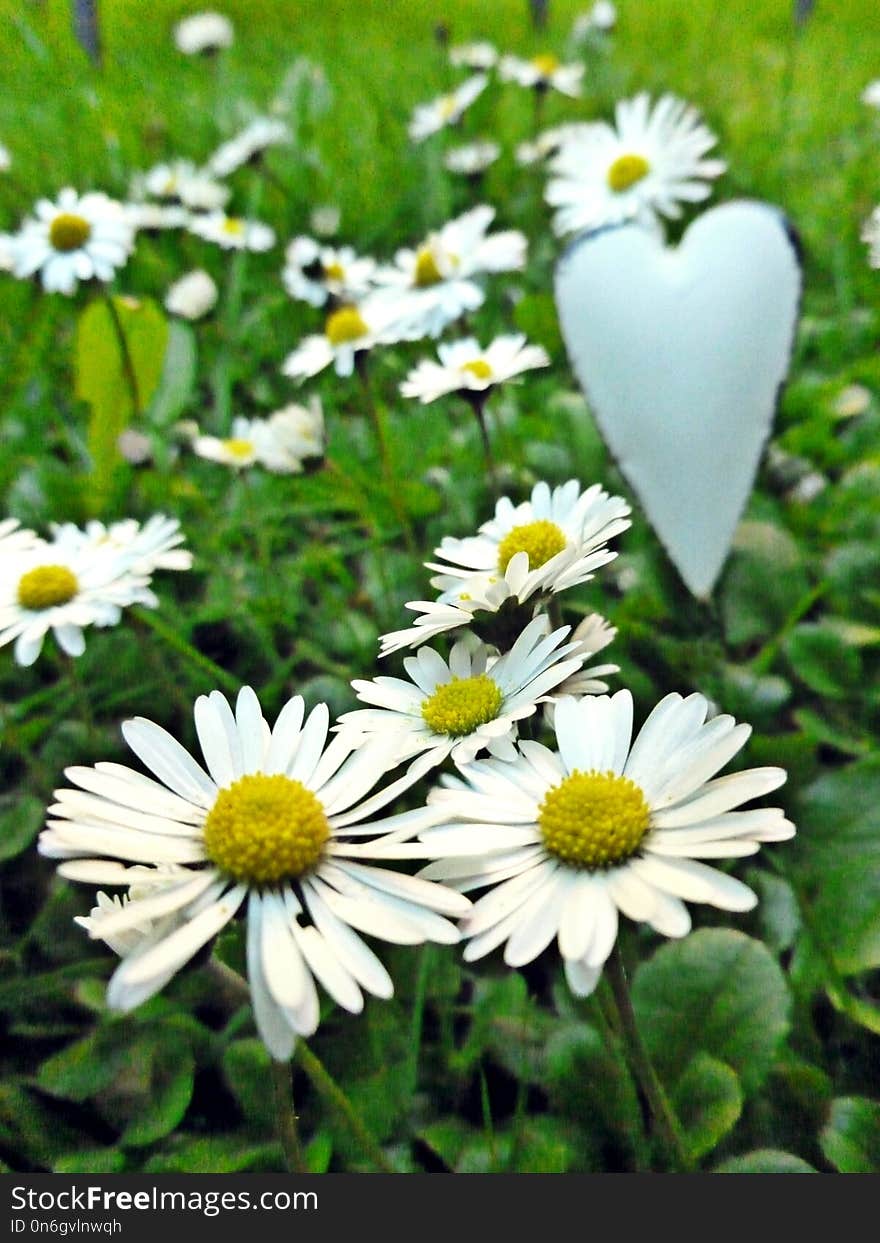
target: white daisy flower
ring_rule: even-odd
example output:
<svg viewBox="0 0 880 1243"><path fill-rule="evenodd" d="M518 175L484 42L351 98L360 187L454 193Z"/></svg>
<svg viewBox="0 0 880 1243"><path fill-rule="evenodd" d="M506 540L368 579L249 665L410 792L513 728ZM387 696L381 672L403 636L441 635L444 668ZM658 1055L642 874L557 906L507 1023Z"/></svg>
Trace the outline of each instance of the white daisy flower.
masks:
<svg viewBox="0 0 880 1243"><path fill-rule="evenodd" d="M7 172L11 166L12 162L10 153L6 147L0 142L0 172Z"/></svg>
<svg viewBox="0 0 880 1243"><path fill-rule="evenodd" d="M500 157L501 148L496 142L484 139L448 149L443 159L444 166L448 171L470 177L480 176Z"/></svg>
<svg viewBox="0 0 880 1243"><path fill-rule="evenodd" d="M195 321L202 318L212 310L218 300L218 290L216 284L209 274L200 268L184 275L169 287L164 302L165 308L171 313L191 321Z"/></svg>
<svg viewBox="0 0 880 1243"><path fill-rule="evenodd" d="M96 520L88 521L83 531L73 524L51 524L55 546L78 550L83 549L110 550L126 563L127 570L139 577L149 577L158 570L186 571L192 568L193 556L190 551L181 547L185 539L178 520L161 514L153 514L144 525L134 519L125 519L108 525Z"/></svg>
<svg viewBox="0 0 880 1243"><path fill-rule="evenodd" d="M10 518L0 521L0 557L4 558L14 553L45 544L34 531L21 527L18 519Z"/></svg>
<svg viewBox="0 0 880 1243"><path fill-rule="evenodd" d="M287 358L282 367L282 373L292 378L300 380L313 376L333 363L338 376L346 377L353 374L356 354L395 339L390 306L377 304L371 297L359 306L343 306L331 312L327 317L323 333L306 336Z"/></svg>
<svg viewBox="0 0 880 1243"><path fill-rule="evenodd" d="M687 935L692 923L684 901L707 903L733 913L750 910L758 899L742 882L699 861L756 854L762 843L788 840L796 831L779 808L736 809L782 786L786 773L780 768L752 769L719 778L715 776L744 745L752 729L723 714L706 722L708 703L701 695L669 695L655 708L631 745L633 706L628 690L610 697L564 698L556 703L556 753L535 742L520 742L517 762L477 761L429 797L432 805L447 810L448 823L420 835L432 851L446 850L448 858L422 869L422 878L441 879L464 891L491 886L464 919L465 959L474 962L505 942L504 961L515 968L532 961L556 938L570 988L578 996L590 995L617 940L619 912L672 938Z"/></svg>
<svg viewBox="0 0 880 1243"><path fill-rule="evenodd" d="M596 32L607 34L614 30L617 23L617 8L610 0L598 0L589 11L578 16L572 26L571 38L576 44L585 42Z"/></svg>
<svg viewBox="0 0 880 1243"><path fill-rule="evenodd" d="M861 102L868 106L880 108L880 79L871 82L865 87L861 95Z"/></svg>
<svg viewBox="0 0 880 1243"><path fill-rule="evenodd" d="M671 95L664 95L653 106L647 92L618 103L615 112L615 126L602 122L593 123L564 145L549 165L554 176L545 190L546 201L558 209L554 218L554 229L561 234L635 220L649 227L658 227L658 216L677 220L682 214L681 204L703 201L712 192L707 182L725 172L726 164L722 160L705 158L718 139L701 121L695 108Z"/></svg>
<svg viewBox="0 0 880 1243"><path fill-rule="evenodd" d="M236 418L233 423L232 436L226 439L197 435L193 442L193 449L198 456L241 470L258 463L272 473L283 474L301 473L304 458L323 455L323 417L319 400L315 399L310 409L293 404L264 419Z"/></svg>
<svg viewBox="0 0 880 1243"><path fill-rule="evenodd" d="M604 679L621 671L616 664L608 663L589 666L587 662L612 643L617 634L617 628L610 625L604 617L596 613L585 616L575 629L571 637L576 652L581 658L585 666L571 675L557 688L554 699L564 695L580 697L586 695L606 694L610 688ZM551 726L553 721L554 702L550 701L545 707L545 715Z"/></svg>
<svg viewBox="0 0 880 1243"><path fill-rule="evenodd" d="M223 211L191 216L187 231L226 249L245 250L263 252L273 248L276 239L274 230L263 222L228 216Z"/></svg>
<svg viewBox="0 0 880 1243"><path fill-rule="evenodd" d="M470 77L452 91L425 104L417 105L408 126L409 137L414 142L420 142L429 136L451 125L457 124L465 112L482 92L487 85L488 79L485 74L479 73Z"/></svg>
<svg viewBox="0 0 880 1243"><path fill-rule="evenodd" d="M135 186L135 191L154 198L175 200L193 210L215 211L223 208L231 195L231 189L215 179L208 171L201 169L190 160L180 159L158 165L139 178Z"/></svg>
<svg viewBox="0 0 880 1243"><path fill-rule="evenodd" d="M190 220L189 210L179 205L171 205L148 202L131 202L124 205L132 228L137 232L147 232L187 227Z"/></svg>
<svg viewBox="0 0 880 1243"><path fill-rule="evenodd" d="M523 333L498 336L484 351L475 338L440 344L438 348L439 363L424 359L410 372L400 387L402 396L418 398L424 405L455 391L484 392L527 371L549 365L550 359L543 347L527 345Z"/></svg>
<svg viewBox="0 0 880 1243"><path fill-rule="evenodd" d="M874 209L869 219L865 223L860 237L869 246L869 254L868 261L870 266L874 268L880 268L880 205Z"/></svg>
<svg viewBox="0 0 880 1243"><path fill-rule="evenodd" d="M333 237L338 231L340 226L341 214L339 207L332 204L321 204L314 207L310 213L310 225L312 232L321 237Z"/></svg>
<svg viewBox="0 0 880 1243"><path fill-rule="evenodd" d="M282 121L276 118L257 117L238 134L218 148L208 161L207 169L216 176L224 177L230 175L254 159L273 146L290 142L292 137L289 127Z"/></svg>
<svg viewBox="0 0 880 1243"><path fill-rule="evenodd" d="M290 296L316 307L324 306L330 298L345 302L359 302L369 292L376 262L368 257L359 257L351 247L332 248L322 246L311 237L301 236L291 240L285 251L285 266L282 272L282 281Z"/></svg>
<svg viewBox="0 0 880 1243"><path fill-rule="evenodd" d="M449 52L449 59L452 65L459 67L465 67L482 70L492 69L497 63L499 54L494 45L486 41L476 41L470 43L453 46Z"/></svg>
<svg viewBox="0 0 880 1243"><path fill-rule="evenodd" d="M177 23L174 29L174 42L179 51L188 55L211 53L231 46L234 40L234 29L230 20L225 16L213 11L206 11L188 17Z"/></svg>
<svg viewBox="0 0 880 1243"><path fill-rule="evenodd" d="M426 336L438 337L447 325L465 312L475 310L484 302L484 292L474 278L483 274L520 270L525 266L527 242L523 234L513 230L487 234L496 211L483 204L463 214L428 236L416 250L402 249L397 252L394 265L378 268L374 277L378 288L373 298L393 309L400 339L413 340Z"/></svg>
<svg viewBox="0 0 880 1243"><path fill-rule="evenodd" d="M576 643L563 643L571 630L567 626L550 633L547 617L534 617L503 656L494 658L490 647L469 637L453 645L448 663L434 650L423 646L415 656L405 659L404 666L411 680L387 677L351 682L360 700L375 707L352 711L340 717L340 728L355 728L367 738L387 736L390 731L398 731L403 758L427 751L434 766L450 756L456 764L469 763L483 748L499 759L512 760L518 758L513 743L519 721L533 715L542 699L582 667L583 659Z"/></svg>
<svg viewBox="0 0 880 1243"><path fill-rule="evenodd" d="M438 818L430 808L377 819L377 815L422 775L425 765L414 764L403 777L370 793L397 761L397 739L387 737L353 752L354 735L340 734L325 748L330 719L326 705L318 705L305 720L302 697L289 700L271 729L251 688L240 691L234 712L224 696L216 691L195 701L195 724L206 768L161 727L141 717L123 724L124 739L153 777L116 763L70 768L65 774L74 787L58 790L38 846L43 855L60 860L59 873L69 879L106 886L141 880L126 864L177 865L179 873L159 877L148 896L133 898L117 911L101 914L90 933L106 941L137 929L141 938L116 969L108 988L108 1005L128 1012L159 991L247 905L247 964L256 1026L272 1057L289 1059L297 1035L311 1036L320 1022L316 980L341 1007L356 1014L364 1007L362 990L385 999L394 993L389 974L358 932L399 944L456 943L459 933L447 917L465 914L470 902L447 888L374 866L373 860L407 858L415 849L402 840Z"/></svg>
<svg viewBox="0 0 880 1243"><path fill-rule="evenodd" d="M14 275L25 279L39 272L45 291L73 295L79 281L94 279L104 282L112 280L116 270L125 264L134 246L134 231L126 207L102 193L92 192L80 195L70 187L61 190L56 203L43 199L37 203L34 217L27 219L19 232L10 239Z"/></svg>
<svg viewBox="0 0 880 1243"><path fill-rule="evenodd" d="M583 63L562 64L554 54L541 54L527 60L511 55L505 55L499 63L499 74L502 81L510 81L526 87L541 91L552 88L570 97L579 97L582 92L582 80L585 69Z"/></svg>
<svg viewBox="0 0 880 1243"><path fill-rule="evenodd" d="M518 144L515 150L515 159L520 166L529 166L546 159L566 143L580 136L591 127L592 122L569 122L542 130L531 140Z"/></svg>

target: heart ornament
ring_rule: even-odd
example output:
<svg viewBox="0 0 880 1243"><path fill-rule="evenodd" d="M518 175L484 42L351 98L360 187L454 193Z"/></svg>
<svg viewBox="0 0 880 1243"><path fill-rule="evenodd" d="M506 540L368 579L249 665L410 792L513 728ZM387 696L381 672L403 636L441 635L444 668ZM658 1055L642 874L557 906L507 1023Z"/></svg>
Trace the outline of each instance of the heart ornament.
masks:
<svg viewBox="0 0 880 1243"><path fill-rule="evenodd" d="M702 213L690 226L677 247L667 247L658 235L631 224L590 234L574 241L556 265L555 289L561 327L571 364L606 442L688 588L696 597L707 598L722 568L751 489L789 366L800 302L801 274L797 242L781 211L761 202L735 201Z"/></svg>

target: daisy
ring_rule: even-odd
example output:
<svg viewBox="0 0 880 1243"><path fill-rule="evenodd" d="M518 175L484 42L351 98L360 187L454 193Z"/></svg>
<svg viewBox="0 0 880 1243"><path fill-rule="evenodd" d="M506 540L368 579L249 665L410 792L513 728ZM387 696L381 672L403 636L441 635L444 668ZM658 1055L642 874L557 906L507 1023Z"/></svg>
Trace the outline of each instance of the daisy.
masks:
<svg viewBox="0 0 880 1243"><path fill-rule="evenodd" d="M341 212L337 205L330 204L319 204L310 211L310 227L315 234L321 237L332 237L338 232L341 218Z"/></svg>
<svg viewBox="0 0 880 1243"><path fill-rule="evenodd" d="M711 192L707 182L725 172L726 164L722 160L705 158L718 139L701 121L695 108L669 94L662 96L653 107L648 93L617 103L614 126L603 122L593 123L561 148L549 167L554 175L545 192L546 201L557 208L553 226L558 234L603 227L634 220L649 227L658 227L658 217L679 218L682 213L681 204L703 201Z"/></svg>
<svg viewBox="0 0 880 1243"><path fill-rule="evenodd" d="M154 198L175 200L194 210L212 211L224 207L232 193L229 187L219 182L208 172L201 169L190 160L180 159L168 163L157 165L136 181L134 188L135 192Z"/></svg>
<svg viewBox="0 0 880 1243"><path fill-rule="evenodd" d="M344 302L358 302L368 293L376 263L372 258L358 256L351 247L332 248L322 246L311 237L301 236L291 240L285 252L285 266L282 272L282 278L285 288L292 298L304 301L315 307L324 306L330 298Z"/></svg>
<svg viewBox="0 0 880 1243"><path fill-rule="evenodd" d="M198 456L241 470L257 463L273 473L282 474L301 473L304 459L323 455L323 418L320 403L316 398L310 408L291 405L265 419L234 419L232 436L226 439L197 435L193 442L193 449Z"/></svg>
<svg viewBox="0 0 880 1243"><path fill-rule="evenodd" d="M484 292L474 278L482 274L521 270L525 264L527 243L523 234L513 230L487 234L496 211L483 204L463 214L428 236L415 250L403 249L397 252L394 265L377 269L374 281L379 288L373 298L393 308L400 339L414 340L424 336L438 337L446 326L465 312L477 309L484 301Z"/></svg>
<svg viewBox="0 0 880 1243"><path fill-rule="evenodd" d="M225 177L262 155L269 147L291 142L291 133L288 126L278 118L257 117L238 134L218 148L208 162L207 169L216 176Z"/></svg>
<svg viewBox="0 0 880 1243"><path fill-rule="evenodd" d="M585 666L597 654L612 643L617 634L617 629L609 624L600 614L588 614L575 629L572 635L572 641ZM569 676L557 689L554 699L564 695L573 696L596 695L608 693L609 687L603 678L620 672L620 667L615 664L607 663L585 667ZM554 705L552 700L545 705L545 715L552 726Z"/></svg>
<svg viewBox="0 0 880 1243"><path fill-rule="evenodd" d="M880 108L880 79L870 82L864 89L861 95L861 102L868 106Z"/></svg>
<svg viewBox="0 0 880 1243"><path fill-rule="evenodd" d="M110 550L124 560L129 571L138 576L151 576L156 570L186 571L192 568L193 557L190 551L181 547L185 539L177 519L156 513L143 525L135 519L125 519L108 525L96 520L89 521L83 531L73 524L51 524L55 546L75 550L90 548L97 551Z"/></svg>
<svg viewBox="0 0 880 1243"><path fill-rule="evenodd" d="M207 11L190 16L178 22L174 29L174 42L179 51L188 55L211 53L231 46L234 40L234 28L229 19L223 15L212 11Z"/></svg>
<svg viewBox="0 0 880 1243"><path fill-rule="evenodd" d="M438 345L439 363L424 359L409 374L399 388L403 396L417 398L424 404L453 392L482 393L529 370L550 365L550 358L542 347L526 345L526 338L522 333L499 336L483 351L474 337Z"/></svg>
<svg viewBox="0 0 880 1243"><path fill-rule="evenodd" d="M498 759L511 760L518 758L512 741L516 736L518 722L534 714L542 698L582 667L583 659L575 643L563 644L571 629L565 626L550 633L546 616L532 619L505 654L494 660L490 647L469 637L453 645L448 663L434 650L423 646L415 656L405 659L404 666L411 681L388 677L351 682L359 700L375 707L350 712L340 717L340 728L355 728L367 738L386 736L390 732L398 732L402 758L427 751L434 766L450 756L456 764L469 763L483 748Z"/></svg>
<svg viewBox="0 0 880 1243"><path fill-rule="evenodd" d="M9 170L12 162L10 153L6 147L0 142L0 172L5 172Z"/></svg>
<svg viewBox="0 0 880 1243"><path fill-rule="evenodd" d="M470 77L454 90L425 104L417 105L408 126L409 137L414 142L420 142L429 136L451 125L457 124L465 112L482 92L487 85L488 79L485 74L479 73Z"/></svg>
<svg viewBox="0 0 880 1243"><path fill-rule="evenodd" d="M224 249L247 250L257 252L267 251L275 245L275 233L271 227L261 222L228 216L223 211L191 216L188 231L220 246Z"/></svg>
<svg viewBox="0 0 880 1243"><path fill-rule="evenodd" d="M394 339L391 321L393 308L387 305L379 306L374 299L369 299L359 306L343 306L333 311L327 316L323 333L307 336L287 358L282 367L282 373L292 378L300 380L313 376L333 363L337 375L344 377L352 375L357 353Z"/></svg>
<svg viewBox="0 0 880 1243"><path fill-rule="evenodd" d="M571 34L572 40L576 43L586 42L595 31L605 35L614 30L617 22L617 8L610 0L598 0L589 11L578 16L573 25Z"/></svg>
<svg viewBox="0 0 880 1243"><path fill-rule="evenodd" d="M466 44L453 46L448 53L451 64L457 67L465 67L482 70L492 69L497 63L499 54L495 46L486 41L477 41Z"/></svg>
<svg viewBox="0 0 880 1243"><path fill-rule="evenodd" d="M131 930L142 930L139 941L125 956L109 982L107 1000L112 1009L129 1011L158 992L246 906L248 973L257 1028L272 1057L289 1059L297 1036L311 1036L320 1022L316 980L341 1007L355 1014L363 1008L362 990L387 999L394 991L388 972L357 932L399 944L456 943L459 932L445 916L460 916L470 908L468 900L444 887L376 866L370 861L404 857L414 849L401 840L437 818L426 808L379 819L376 815L423 774L417 763L401 778L370 793L397 761L397 739L386 737L354 751L354 734L341 733L325 748L329 722L327 705L320 704L305 718L303 698L292 697L270 729L253 689L244 687L234 709L218 691L196 700L194 717L205 768L166 731L143 717L123 724L124 739L153 777L119 764L69 768L65 773L74 788L58 789L38 848L43 855L60 860L60 875L101 886L143 883L141 865L176 865L179 871L158 875L151 892L99 917L90 934L107 941Z"/></svg>
<svg viewBox="0 0 880 1243"><path fill-rule="evenodd" d="M134 231L125 206L102 193L92 192L80 195L70 187L61 190L56 204L44 198L37 203L34 216L24 222L20 231L10 239L14 275L25 279L39 272L44 290L72 295L79 282L94 279L104 282L111 281L116 270L125 264L134 246Z"/></svg>
<svg viewBox="0 0 880 1243"><path fill-rule="evenodd" d="M512 81L522 86L532 88L538 91L546 91L552 88L570 97L579 97L582 92L581 80L584 74L585 65L578 63L563 65L554 54L541 54L527 60L511 55L503 56L499 64L499 73L502 81Z"/></svg>
<svg viewBox="0 0 880 1243"><path fill-rule="evenodd" d="M877 206L865 223L861 235L862 240L868 245L869 249L868 263L872 268L880 268L880 206Z"/></svg>
<svg viewBox="0 0 880 1243"><path fill-rule="evenodd" d="M515 160L522 166L529 166L546 159L566 143L588 131L593 122L569 122L542 130L531 140L518 144L515 150Z"/></svg>
<svg viewBox="0 0 880 1243"><path fill-rule="evenodd" d="M211 311L217 302L218 292L216 284L209 274L203 270L198 269L186 274L170 286L165 297L164 305L169 312L191 321L202 318Z"/></svg>
<svg viewBox="0 0 880 1243"><path fill-rule="evenodd" d="M42 545L43 541L32 530L21 527L18 519L11 518L0 521L0 557L6 557L11 553Z"/></svg>
<svg viewBox="0 0 880 1243"><path fill-rule="evenodd" d="M497 143L487 140L481 140L449 149L444 156L443 163L448 171L470 177L479 177L500 157L501 149Z"/></svg>
<svg viewBox="0 0 880 1243"><path fill-rule="evenodd" d="M131 202L124 205L131 227L137 232L147 232L186 227L190 221L190 212L180 205L170 205L148 202Z"/></svg>
<svg viewBox="0 0 880 1243"><path fill-rule="evenodd" d="M708 702L700 695L668 695L654 710L631 745L633 706L628 690L609 697L558 700L555 723L557 752L531 741L520 742L517 762L477 761L430 796L429 803L448 812L448 823L420 834L432 851L446 850L448 857L423 869L422 878L441 879L464 891L491 886L464 919L465 959L474 962L505 942L504 961L515 968L532 961L556 938L569 985L576 996L590 995L617 940L619 912L669 937L683 937L692 923L683 900L706 903L733 913L752 909L758 899L742 882L699 861L756 854L762 843L789 839L796 831L779 808L736 809L782 786L787 774L780 768L751 769L722 777L715 776L744 745L752 729L723 714L707 722Z"/></svg>

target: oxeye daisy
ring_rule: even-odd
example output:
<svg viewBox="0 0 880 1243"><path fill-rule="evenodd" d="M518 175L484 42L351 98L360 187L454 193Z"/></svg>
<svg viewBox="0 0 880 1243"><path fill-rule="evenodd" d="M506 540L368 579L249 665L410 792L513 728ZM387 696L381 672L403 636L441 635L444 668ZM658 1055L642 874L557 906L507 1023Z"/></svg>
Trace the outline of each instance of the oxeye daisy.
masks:
<svg viewBox="0 0 880 1243"><path fill-rule="evenodd" d="M402 396L418 398L424 405L453 392L482 393L527 371L549 365L550 359L543 347L527 345L523 334L511 334L498 337L484 350L474 337L438 345L439 363L424 359L410 372L400 387Z"/></svg>
<svg viewBox="0 0 880 1243"><path fill-rule="evenodd" d="M730 912L750 911L756 895L740 881L699 861L753 855L763 843L789 839L796 831L779 808L738 809L784 784L784 769L761 768L715 777L745 744L751 729L725 714L706 721L708 702L700 695L669 695L657 705L632 743L633 704L628 690L609 697L558 700L555 710L556 752L532 741L521 742L516 762L476 761L429 796L430 805L447 811L448 823L422 832L421 838L431 851L445 850L448 857L421 870L422 878L441 879L465 891L492 886L464 919L465 959L473 962L505 942L504 961L515 968L533 960L556 938L571 990L579 996L590 995L617 940L619 912L672 938L687 935L692 922L684 901L707 903Z"/></svg>
<svg viewBox="0 0 880 1243"><path fill-rule="evenodd" d="M140 930L140 940L125 956L108 984L109 1006L127 1012L155 994L246 906L248 974L257 1029L274 1059L290 1058L297 1035L312 1035L319 1023L318 981L341 1007L355 1014L363 1008L363 990L385 999L394 993L389 973L357 932L400 944L455 943L460 935L446 916L461 916L470 901L445 887L375 866L373 861L417 852L403 840L437 817L429 808L380 818L379 814L425 770L416 762L401 779L376 787L398 760L397 740L389 736L355 751L353 734L343 731L326 747L330 714L322 703L306 717L302 697L291 698L270 729L252 688L240 691L235 709L216 691L195 701L195 724L205 768L168 732L142 717L123 724L125 741L152 776L115 763L67 769L72 788L58 789L38 848L43 855L60 860L59 873L70 879L108 887L144 881L129 865L175 866L178 870L158 876L149 893L95 919L89 933L108 942L131 930Z"/></svg>
<svg viewBox="0 0 880 1243"><path fill-rule="evenodd" d="M261 222L227 215L222 211L191 216L187 231L226 249L245 250L257 252L267 251L275 245L275 233L271 227Z"/></svg>
<svg viewBox="0 0 880 1243"><path fill-rule="evenodd" d="M576 43L586 42L597 32L602 35L607 34L614 30L617 22L617 8L610 0L598 0L589 11L578 16L572 26L571 39Z"/></svg>
<svg viewBox="0 0 880 1243"><path fill-rule="evenodd" d="M189 210L180 205L149 202L130 202L125 205L126 212L133 229L137 232L156 232L186 227L191 219Z"/></svg>
<svg viewBox="0 0 880 1243"><path fill-rule="evenodd" d="M529 166L546 159L566 143L582 135L594 123L588 122L569 122L542 130L531 140L518 144L515 150L515 160L522 166Z"/></svg>
<svg viewBox="0 0 880 1243"><path fill-rule="evenodd" d="M315 398L309 408L293 404L264 419L234 419L232 437L225 439L207 436L196 436L192 447L198 456L241 470L257 463L272 473L283 474L301 473L303 460L323 454L323 417L320 402Z"/></svg>
<svg viewBox="0 0 880 1243"><path fill-rule="evenodd" d="M708 182L726 171L722 160L705 158L718 139L702 122L696 109L672 95L664 95L652 106L648 93L617 103L614 126L601 122L592 123L563 145L549 166L554 178L547 183L545 200L557 209L553 225L559 235L634 220L656 229L659 216L677 220L682 214L681 204L703 201L712 192Z"/></svg>
<svg viewBox="0 0 880 1243"><path fill-rule="evenodd" d="M484 749L500 759L516 759L513 741L519 721L532 716L545 696L581 668L584 659L577 643L566 643L569 626L551 632L544 616L532 619L505 654L496 658L488 646L469 636L453 645L448 662L432 649L424 647L403 662L410 681L389 677L351 683L360 701L374 706L342 715L339 728L354 728L368 738L398 731L404 757L426 751L437 765L450 755L456 764L467 763Z"/></svg>
<svg viewBox="0 0 880 1243"><path fill-rule="evenodd" d="M556 690L554 697L545 705L545 716L552 725L555 699L563 695L580 697L586 695L606 694L610 688L604 680L607 676L619 673L620 667L612 663L588 665L589 661L613 642L617 634L617 629L609 624L600 614L586 615L574 630L571 637L572 643L577 645L574 650L581 658L585 666L571 674Z"/></svg>
<svg viewBox="0 0 880 1243"><path fill-rule="evenodd" d="M869 249L868 263L872 268L880 268L880 206L877 206L865 223L861 235L862 240L868 245Z"/></svg>
<svg viewBox="0 0 880 1243"><path fill-rule="evenodd" d="M562 64L556 56L550 53L543 53L526 60L512 55L505 55L499 63L499 75L502 80L516 83L540 92L552 89L571 97L579 97L582 92L582 80L584 73L584 65L580 63Z"/></svg>
<svg viewBox="0 0 880 1243"><path fill-rule="evenodd" d="M449 171L476 180L500 157L501 147L494 141L483 139L451 148L445 154L443 159L444 167Z"/></svg>
<svg viewBox="0 0 880 1243"><path fill-rule="evenodd" d="M234 29L230 20L225 16L212 10L192 15L179 21L174 28L174 42L179 51L188 55L209 54L231 46L234 40Z"/></svg>
<svg viewBox="0 0 880 1243"><path fill-rule="evenodd" d="M89 521L83 530L72 524L51 524L55 546L73 549L88 548L111 551L124 560L130 572L138 576L150 576L158 570L187 571L192 567L192 553L181 546L185 538L178 521L161 514L154 514L143 525L135 519L125 519L108 525L96 520Z"/></svg>
<svg viewBox="0 0 880 1243"><path fill-rule="evenodd" d="M210 275L201 268L188 273L172 284L167 291L164 304L169 312L191 321L200 319L210 312L217 303L218 291L216 284Z"/></svg>
<svg viewBox="0 0 880 1243"><path fill-rule="evenodd" d="M235 136L220 146L208 161L207 169L216 176L225 177L259 157L272 146L291 142L291 133L289 127L282 121L276 118L257 117Z"/></svg>
<svg viewBox="0 0 880 1243"><path fill-rule="evenodd" d="M493 68L498 60L498 52L494 45L487 41L477 41L454 46L449 50L449 59L451 64L457 67L467 67L475 69L485 70Z"/></svg>
<svg viewBox="0 0 880 1243"><path fill-rule="evenodd" d="M168 163L157 165L137 180L134 188L137 193L141 192L153 198L174 200L194 210L212 211L224 207L232 193L229 187L219 182L207 171L201 169L190 160L179 159Z"/></svg>
<svg viewBox="0 0 880 1243"><path fill-rule="evenodd" d="M326 319L323 333L307 336L287 358L282 367L283 374L299 380L313 376L333 363L337 374L344 377L353 374L356 353L369 350L378 344L397 339L393 322L393 304L380 305L371 297L359 306L342 306L329 313Z"/></svg>
<svg viewBox="0 0 880 1243"><path fill-rule="evenodd" d="M412 141L419 142L448 126L456 124L484 89L488 81L486 74L475 74L452 91L427 103L416 106L408 126L408 134Z"/></svg>
<svg viewBox="0 0 880 1243"><path fill-rule="evenodd" d="M61 190L56 203L44 198L36 204L35 215L24 222L19 233L9 238L14 276L26 278L39 273L45 291L73 295L79 282L94 279L104 282L112 280L116 270L125 264L134 246L135 231L125 206L102 193L94 192L81 195L69 187Z"/></svg>
<svg viewBox="0 0 880 1243"><path fill-rule="evenodd" d="M292 239L285 251L285 266L282 272L282 282L292 298L302 300L317 308L323 306L330 300L347 303L355 303L364 298L369 291L376 264L372 258L358 256L351 247L337 248L322 246L311 237L303 236Z"/></svg>

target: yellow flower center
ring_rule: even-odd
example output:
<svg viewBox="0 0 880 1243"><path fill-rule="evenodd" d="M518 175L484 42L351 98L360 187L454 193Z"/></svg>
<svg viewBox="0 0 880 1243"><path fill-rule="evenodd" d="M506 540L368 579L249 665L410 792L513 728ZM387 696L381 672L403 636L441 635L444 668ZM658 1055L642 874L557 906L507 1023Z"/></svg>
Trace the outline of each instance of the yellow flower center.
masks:
<svg viewBox="0 0 880 1243"><path fill-rule="evenodd" d="M475 376L477 379L486 380L490 379L492 375L492 370L489 364L485 360L477 358L462 365L461 370L468 372Z"/></svg>
<svg viewBox="0 0 880 1243"><path fill-rule="evenodd" d="M331 262L324 267L324 275L326 279L331 280L339 281L343 280L345 276L345 272L341 264L337 262Z"/></svg>
<svg viewBox="0 0 880 1243"><path fill-rule="evenodd" d="M240 460L247 459L253 454L254 448L253 442L240 438L230 438L222 441L223 448L233 457Z"/></svg>
<svg viewBox="0 0 880 1243"><path fill-rule="evenodd" d="M475 677L463 678L452 677L451 681L440 686L422 703L422 715L425 722L435 733L455 737L465 736L471 733L480 725L488 723L496 718L503 702L503 695L497 684L486 673Z"/></svg>
<svg viewBox="0 0 880 1243"><path fill-rule="evenodd" d="M53 248L58 251L69 252L79 249L89 239L92 230L89 222L79 215L68 213L61 213L52 220L49 231L49 240Z"/></svg>
<svg viewBox="0 0 880 1243"><path fill-rule="evenodd" d="M369 330L367 325L357 308L353 307L343 307L328 315L325 327L325 333L332 346L337 346L357 340L367 335Z"/></svg>
<svg viewBox="0 0 880 1243"><path fill-rule="evenodd" d="M648 162L643 156L636 154L624 154L616 159L609 168L607 178L610 188L616 193L624 192L644 178L650 172L650 166Z"/></svg>
<svg viewBox="0 0 880 1243"><path fill-rule="evenodd" d="M226 217L222 223L221 230L224 234L231 236L241 236L244 232L244 223L240 218Z"/></svg>
<svg viewBox="0 0 880 1243"><path fill-rule="evenodd" d="M532 58L531 64L543 78L548 78L554 74L560 67L560 60L553 54L546 53L540 54Z"/></svg>
<svg viewBox="0 0 880 1243"><path fill-rule="evenodd" d="M205 821L203 833L204 846L209 859L223 872L236 880L259 885L299 878L318 863L331 832L322 804L315 795L298 781L279 775L254 774L242 777L231 786L221 790Z"/></svg>
<svg viewBox="0 0 880 1243"><path fill-rule="evenodd" d="M503 574L511 560L518 552L527 551L529 560L529 569L534 570L543 565L566 547L566 537L558 525L546 519L542 519L512 528L499 544L498 559L498 568Z"/></svg>
<svg viewBox="0 0 880 1243"><path fill-rule="evenodd" d="M436 258L430 246L424 246L417 252L414 277L415 285L419 287L428 287L441 282L445 279L438 266Z"/></svg>
<svg viewBox="0 0 880 1243"><path fill-rule="evenodd" d="M25 609L32 611L40 611L69 602L79 592L79 583L72 571L65 566L59 565L43 565L30 570L21 577L18 587L18 603Z"/></svg>
<svg viewBox="0 0 880 1243"><path fill-rule="evenodd" d="M537 820L546 850L570 866L595 871L617 866L636 854L650 827L650 810L642 790L633 782L612 772L575 771L548 792L539 808Z"/></svg>
<svg viewBox="0 0 880 1243"><path fill-rule="evenodd" d="M457 113L459 106L458 102L454 94L449 94L441 98L438 102L438 108L440 116L443 121L450 121Z"/></svg>

